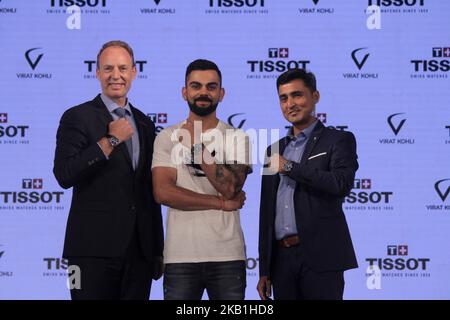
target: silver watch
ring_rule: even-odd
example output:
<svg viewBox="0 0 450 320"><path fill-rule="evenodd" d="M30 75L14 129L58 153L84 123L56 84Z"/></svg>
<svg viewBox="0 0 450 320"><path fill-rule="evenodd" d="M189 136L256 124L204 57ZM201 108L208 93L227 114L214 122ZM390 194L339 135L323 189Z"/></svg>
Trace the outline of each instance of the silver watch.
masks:
<svg viewBox="0 0 450 320"><path fill-rule="evenodd" d="M292 169L293 165L292 161L290 161L288 160L283 166L283 171L287 173L289 173Z"/></svg>
<svg viewBox="0 0 450 320"><path fill-rule="evenodd" d="M107 138L110 144L113 148L117 146L120 142L120 140L116 137L112 135L107 135Z"/></svg>

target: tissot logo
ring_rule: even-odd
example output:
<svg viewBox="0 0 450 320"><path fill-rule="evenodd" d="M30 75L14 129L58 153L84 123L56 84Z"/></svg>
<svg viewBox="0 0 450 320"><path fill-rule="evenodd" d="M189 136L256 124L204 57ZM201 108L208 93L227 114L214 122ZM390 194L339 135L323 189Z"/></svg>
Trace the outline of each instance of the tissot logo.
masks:
<svg viewBox="0 0 450 320"><path fill-rule="evenodd" d="M390 115L387 119L387 121L390 127L396 136L397 136L406 121L406 119L400 119L400 122L398 116L403 114L405 113L397 113Z"/></svg>
<svg viewBox="0 0 450 320"><path fill-rule="evenodd" d="M352 51L351 56L352 58L359 70L361 70L366 62L370 54L368 53L367 53L359 58L356 55L359 51L368 49L366 48L359 48Z"/></svg>
<svg viewBox="0 0 450 320"><path fill-rule="evenodd" d="M43 179L41 178L37 179L23 179L22 182L22 189L42 189L43 185Z"/></svg>
<svg viewBox="0 0 450 320"><path fill-rule="evenodd" d="M246 264L247 276L258 276L258 271L257 273L258 268L259 258L256 258L250 257L246 259Z"/></svg>
<svg viewBox="0 0 450 320"><path fill-rule="evenodd" d="M68 261L67 259L62 258L48 257L44 257L43 260L44 271L43 274L44 277L67 277L67 270L69 266Z"/></svg>
<svg viewBox="0 0 450 320"><path fill-rule="evenodd" d="M368 6L376 5L377 6L387 6L385 7L392 6L397 6L395 7L405 6L409 7L418 5L419 6L424 6L425 2L425 0L368 0Z"/></svg>
<svg viewBox="0 0 450 320"><path fill-rule="evenodd" d="M387 248L387 255L390 256L398 256L396 255L403 256L407 256L408 254L408 246L406 245L388 245Z"/></svg>
<svg viewBox="0 0 450 320"><path fill-rule="evenodd" d="M161 125L167 124L168 120L168 114L166 113L148 113L147 115L155 125L156 133L158 133L164 129L165 128Z"/></svg>
<svg viewBox="0 0 450 320"><path fill-rule="evenodd" d="M39 54L33 58L31 57L31 53L36 50L43 49L41 48L33 48L28 50L27 50L25 54L25 57L32 70L35 70L38 64L42 58L44 54L43 53Z"/></svg>
<svg viewBox="0 0 450 320"><path fill-rule="evenodd" d="M79 13L86 15L111 14L110 10L108 6L109 1L105 0L50 0L50 7L46 7L46 14L69 14L74 12L69 9L73 9L75 5Z"/></svg>
<svg viewBox="0 0 450 320"><path fill-rule="evenodd" d="M68 266L68 260L66 259L57 258L49 257L44 257L43 260L47 270L66 270Z"/></svg>
<svg viewBox="0 0 450 320"><path fill-rule="evenodd" d="M246 121L246 119L242 119L238 124L236 119L233 118L243 115L245 115L245 113L235 113L237 114L232 114L232 115L228 117L228 124L235 128L243 129L242 128Z"/></svg>
<svg viewBox="0 0 450 320"><path fill-rule="evenodd" d="M355 179L354 182L354 189L371 189L371 179Z"/></svg>
<svg viewBox="0 0 450 320"><path fill-rule="evenodd" d="M345 198L344 202L350 204L382 204L386 205L391 203L391 198L393 195L393 191L376 191L372 190L372 179L368 178L362 179L355 179L353 188L349 195ZM369 210L380 210L373 207L369 207ZM383 209L388 210L393 208L384 207ZM366 207L360 207L359 209L365 210Z"/></svg>
<svg viewBox="0 0 450 320"><path fill-rule="evenodd" d="M442 202L445 202L447 198L450 193L450 179L443 179L438 181L437 181L434 186L434 187Z"/></svg>
<svg viewBox="0 0 450 320"><path fill-rule="evenodd" d="M265 0L207 0L210 6L205 11L206 14L226 14L237 15L246 14L244 15L253 14L268 14L269 10L265 8L266 2Z"/></svg>
<svg viewBox="0 0 450 320"><path fill-rule="evenodd" d="M50 3L51 7L67 7L75 5L79 7L106 7L107 0L50 0Z"/></svg>
<svg viewBox="0 0 450 320"><path fill-rule="evenodd" d="M321 121L323 124L327 124L327 114L325 113L317 113L316 118L317 116L317 119Z"/></svg>
<svg viewBox="0 0 450 320"><path fill-rule="evenodd" d="M8 114L6 113L0 113L0 123L7 123L8 119Z"/></svg>
<svg viewBox="0 0 450 320"><path fill-rule="evenodd" d="M83 76L84 79L96 79L96 73L95 75L96 65L96 60L85 60L82 62L86 65L87 69L87 72ZM146 79L148 78L146 73L145 72L145 65L148 63L147 60L135 60L136 68L138 72L137 74L137 78L142 79Z"/></svg>
<svg viewBox="0 0 450 320"><path fill-rule="evenodd" d="M0 113L0 144L15 144L19 143L24 144L28 144L29 140L22 140L26 137L29 127L30 126L24 125L6 125L8 122L8 113ZM20 138L20 141L15 139Z"/></svg>
<svg viewBox="0 0 450 320"><path fill-rule="evenodd" d="M209 6L212 7L260 7L264 7L265 5L265 0L209 0Z"/></svg>
<svg viewBox="0 0 450 320"><path fill-rule="evenodd" d="M411 78L448 78L447 72L450 72L450 47L435 47L431 48L431 59L418 59L410 60L410 62L414 67L414 72L411 76Z"/></svg>
<svg viewBox="0 0 450 320"><path fill-rule="evenodd" d="M431 262L431 258L420 258L410 257L411 250L407 244L403 244L399 245L387 245L386 257L368 258L365 259L369 266L377 266L380 270L385 272L381 276L398 277L415 277L419 276L419 273L411 273L411 271L415 271L420 272L420 277L430 277L430 273L425 273L429 268ZM395 273L390 273L392 271Z"/></svg>
<svg viewBox="0 0 450 320"><path fill-rule="evenodd" d="M21 182L21 191L14 190L12 191L0 191L0 209L37 210L49 210L53 209L60 210L65 209L60 205L64 192L60 191L44 191L44 180L41 178L24 178Z"/></svg>
<svg viewBox="0 0 450 320"><path fill-rule="evenodd" d="M317 119L321 121L325 126L326 124L328 128L334 129L342 131L346 131L348 129L348 125L329 125L329 120L330 120L327 115L327 113L317 113L316 116ZM286 126L286 128L289 128L291 126Z"/></svg>
<svg viewBox="0 0 450 320"><path fill-rule="evenodd" d="M152 121L153 122L156 124L166 124L167 122L167 113L149 113L148 115Z"/></svg>
<svg viewBox="0 0 450 320"><path fill-rule="evenodd" d="M251 74L247 75L247 79L275 78L279 75L270 73L280 73L293 68L299 68L306 69L310 61L308 60L292 59L292 54L288 48L284 47L282 48L268 48L267 54L268 60L248 60L247 63L249 65Z"/></svg>
<svg viewBox="0 0 450 320"><path fill-rule="evenodd" d="M269 58L288 58L289 56L289 49L287 48L269 48L269 55L268 53Z"/></svg>

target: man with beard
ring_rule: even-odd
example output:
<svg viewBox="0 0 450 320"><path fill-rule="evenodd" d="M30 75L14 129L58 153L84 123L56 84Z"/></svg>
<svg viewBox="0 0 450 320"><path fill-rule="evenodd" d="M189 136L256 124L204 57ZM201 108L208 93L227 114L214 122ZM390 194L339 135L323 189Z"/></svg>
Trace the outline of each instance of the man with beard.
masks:
<svg viewBox="0 0 450 320"><path fill-rule="evenodd" d="M244 300L246 283L246 260L244 240L240 224L239 210L244 204L246 194L242 190L247 174L251 172L248 137L240 130L232 128L216 117L216 108L223 98L225 92L222 86L221 72L215 63L207 60L195 60L187 67L182 95L189 105L190 110L188 118L180 123L165 129L156 138L152 165L154 193L156 201L168 207L166 239L164 253L165 272L164 281L164 299L169 300L200 300L206 288L210 300Z"/></svg>
<svg viewBox="0 0 450 320"><path fill-rule="evenodd" d="M260 214L259 249L260 278L257 289L262 300L270 297L272 285L275 299L342 299L344 288L343 271L357 267L357 262L345 217L342 208L343 199L352 189L356 170L358 169L355 138L354 134L325 127L315 116L315 106L320 97L314 74L301 69L291 69L280 75L276 82L281 110L286 120L292 124L287 136L268 148L267 155L271 161L262 179Z"/></svg>

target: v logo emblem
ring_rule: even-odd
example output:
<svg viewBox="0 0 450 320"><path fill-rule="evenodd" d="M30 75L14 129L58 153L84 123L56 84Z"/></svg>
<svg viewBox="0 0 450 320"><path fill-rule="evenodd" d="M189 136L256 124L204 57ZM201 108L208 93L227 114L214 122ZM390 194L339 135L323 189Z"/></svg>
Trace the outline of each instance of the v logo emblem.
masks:
<svg viewBox="0 0 450 320"><path fill-rule="evenodd" d="M360 70L361 70L368 58L370 54L368 52L364 57L360 62L356 57L356 53L361 50L366 49L368 48L358 48L353 51L351 55L353 60L358 68Z"/></svg>
<svg viewBox="0 0 450 320"><path fill-rule="evenodd" d="M449 181L450 179L445 179L438 181L435 185L435 189L437 192L442 201L444 202L449 194L450 194L450 184L447 188L446 192L444 193L440 190L439 185L441 183L444 181Z"/></svg>
<svg viewBox="0 0 450 320"><path fill-rule="evenodd" d="M313 0L314 4L317 5L317 3L320 1L318 0Z"/></svg>
<svg viewBox="0 0 450 320"><path fill-rule="evenodd" d="M235 128L237 128L241 129L245 123L246 121L246 119L241 120L239 124L240 125L235 126L233 123L233 118L236 116L240 115L244 115L244 113L239 113L231 115L228 119L228 124L229 124Z"/></svg>
<svg viewBox="0 0 450 320"><path fill-rule="evenodd" d="M161 0L154 0L155 4L158 5L159 5L159 4Z"/></svg>
<svg viewBox="0 0 450 320"><path fill-rule="evenodd" d="M398 115L402 114L404 113L395 113L397 114L390 115L388 118L388 123L390 127L396 136L399 133L402 127L406 121L406 119L402 119L398 125L396 127L392 122L392 118Z"/></svg>
<svg viewBox="0 0 450 320"><path fill-rule="evenodd" d="M30 55L31 52L38 49L42 49L40 48L33 48L26 51L25 55L26 59L30 66L31 66L32 70L36 70L35 69L43 56L43 54L39 54L35 60L33 61L31 60Z"/></svg>

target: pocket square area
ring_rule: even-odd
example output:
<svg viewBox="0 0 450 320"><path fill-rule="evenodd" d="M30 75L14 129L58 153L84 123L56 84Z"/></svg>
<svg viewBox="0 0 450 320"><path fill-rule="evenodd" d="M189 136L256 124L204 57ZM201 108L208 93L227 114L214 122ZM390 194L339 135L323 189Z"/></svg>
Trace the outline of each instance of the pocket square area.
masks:
<svg viewBox="0 0 450 320"><path fill-rule="evenodd" d="M327 152L323 152L312 156L308 158L308 160L318 157L322 156L327 154Z"/></svg>

